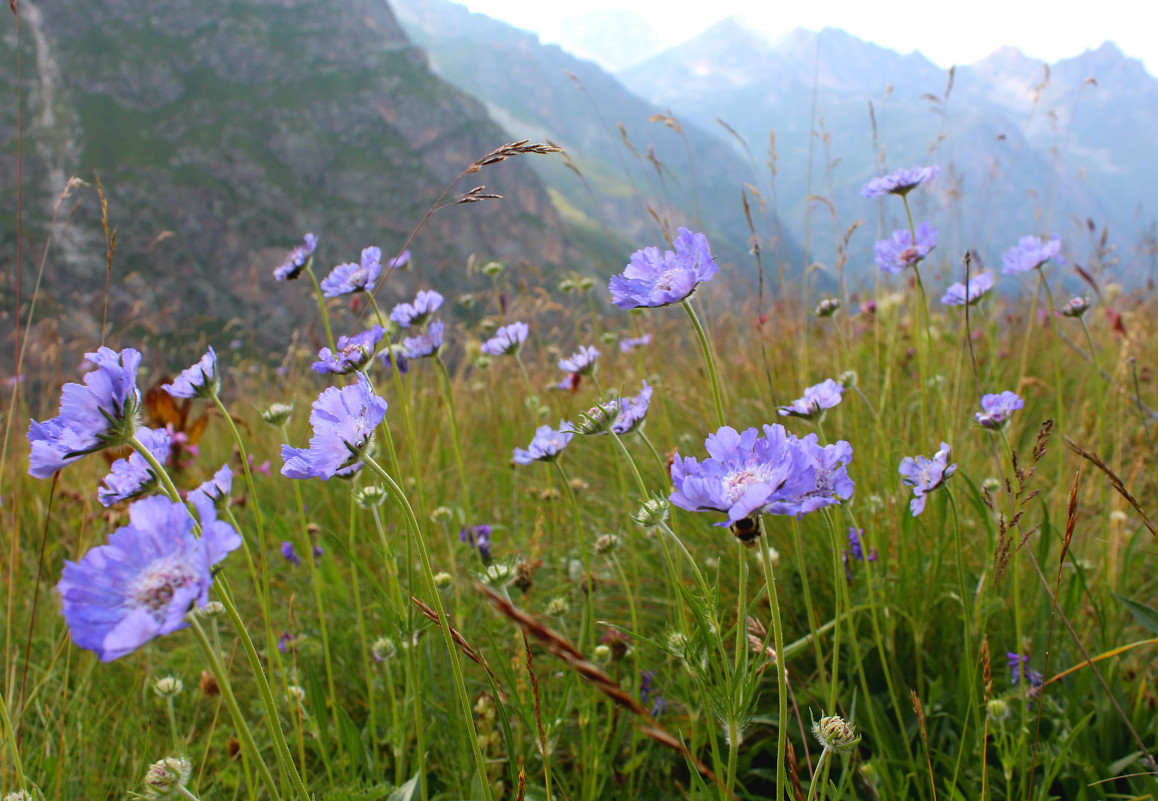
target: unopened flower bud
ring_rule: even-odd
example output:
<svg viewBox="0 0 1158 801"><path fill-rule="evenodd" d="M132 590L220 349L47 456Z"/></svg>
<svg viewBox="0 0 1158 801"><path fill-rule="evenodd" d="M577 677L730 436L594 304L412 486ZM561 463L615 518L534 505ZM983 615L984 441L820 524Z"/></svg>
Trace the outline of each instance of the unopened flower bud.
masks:
<svg viewBox="0 0 1158 801"><path fill-rule="evenodd" d="M444 589L450 587L453 583L453 578L451 574L445 571L441 571L433 576L435 586L440 589Z"/></svg>
<svg viewBox="0 0 1158 801"><path fill-rule="evenodd" d="M181 798L183 789L191 777L192 767L191 763L183 757L168 757L150 765L144 779L145 791L144 798L162 800Z"/></svg>
<svg viewBox="0 0 1158 801"><path fill-rule="evenodd" d="M154 683L153 689L156 695L162 698L168 698L175 697L183 691L183 682L180 678L173 676L165 676L157 679Z"/></svg>
<svg viewBox="0 0 1158 801"><path fill-rule="evenodd" d="M354 495L355 502L363 509L370 509L378 506L385 502L389 496L388 491L380 485L373 484L361 488L356 491Z"/></svg>
<svg viewBox="0 0 1158 801"><path fill-rule="evenodd" d="M483 577L485 582L493 586L500 586L505 585L514 579L515 572L510 565L501 562L497 562L488 566Z"/></svg>
<svg viewBox="0 0 1158 801"><path fill-rule="evenodd" d="M618 335L607 330L606 332L602 333L599 338L601 343L605 345L614 345L618 343L619 339Z"/></svg>
<svg viewBox="0 0 1158 801"><path fill-rule="evenodd" d="M564 597L561 596L553 598L548 604L547 609L547 614L553 616L558 617L566 614L570 609L569 601Z"/></svg>
<svg viewBox="0 0 1158 801"><path fill-rule="evenodd" d="M848 370L843 372L838 376L837 380L843 387L848 388L857 386L858 374L855 370Z"/></svg>
<svg viewBox="0 0 1158 801"><path fill-rule="evenodd" d="M607 434L620 413L621 407L619 398L613 397L607 400L601 399L585 412L578 412L579 422L571 424L571 428L577 433L590 436Z"/></svg>
<svg viewBox="0 0 1158 801"><path fill-rule="evenodd" d="M609 533L602 536L597 539L594 546L595 550L598 554L607 554L616 550L620 542L618 536Z"/></svg>
<svg viewBox="0 0 1158 801"><path fill-rule="evenodd" d="M481 272L485 275L492 277L499 275L504 271L505 267L503 263L496 261L489 262L481 268Z"/></svg>
<svg viewBox="0 0 1158 801"><path fill-rule="evenodd" d="M817 317L821 318L832 317L841 306L840 300L834 297L822 299L817 305L814 310Z"/></svg>
<svg viewBox="0 0 1158 801"><path fill-rule="evenodd" d="M262 419L269 424L275 426L279 427L287 423L292 414L293 408L292 404L273 403L261 412Z"/></svg>
<svg viewBox="0 0 1158 801"><path fill-rule="evenodd" d="M594 660L597 664L608 664L611 660L612 656L612 652L609 646L601 644L595 647L593 654Z"/></svg>
<svg viewBox="0 0 1158 801"><path fill-rule="evenodd" d="M670 632L667 638L667 645L669 650L677 656L683 656L689 644L689 640L687 636L680 631Z"/></svg>
<svg viewBox="0 0 1158 801"><path fill-rule="evenodd" d="M1009 704L1005 699L995 698L987 702L987 712L990 719L999 722L1006 720L1009 716L1010 712Z"/></svg>
<svg viewBox="0 0 1158 801"><path fill-rule="evenodd" d="M224 615L226 611L224 605L218 601L209 601L201 609L201 613L207 618L211 619L218 618Z"/></svg>
<svg viewBox="0 0 1158 801"><path fill-rule="evenodd" d="M453 517L453 513L447 506L438 506L431 512L431 520L435 523L442 524L450 521Z"/></svg>
<svg viewBox="0 0 1158 801"><path fill-rule="evenodd" d="M298 685L287 685L287 693L291 700L298 704L302 704L306 699L306 693L304 689Z"/></svg>
<svg viewBox="0 0 1158 801"><path fill-rule="evenodd" d="M856 734L854 728L839 716L827 716L813 723L812 730L815 737L824 748L836 751L851 752L855 746L861 739L860 735Z"/></svg>
<svg viewBox="0 0 1158 801"><path fill-rule="evenodd" d="M590 277L585 277L579 280L578 285L579 290L585 292L590 290L594 287L595 283L594 279Z"/></svg>
<svg viewBox="0 0 1158 801"><path fill-rule="evenodd" d="M669 512L670 504L667 499L660 497L653 497L643 503L639 509L631 518L644 529L651 529L657 527L665 521Z"/></svg>
<svg viewBox="0 0 1158 801"><path fill-rule="evenodd" d="M561 281L558 286L559 291L565 293L570 293L576 290L576 282L572 279L568 278Z"/></svg>
<svg viewBox="0 0 1158 801"><path fill-rule="evenodd" d="M475 365L480 369L484 370L489 368L493 360L491 356L487 354L480 354L475 361Z"/></svg>
<svg viewBox="0 0 1158 801"><path fill-rule="evenodd" d="M396 654L396 646L392 639L385 637L380 637L371 645L371 655L376 662L381 662L387 659L393 658Z"/></svg>
<svg viewBox="0 0 1158 801"><path fill-rule="evenodd" d="M470 309L475 304L476 300L475 296L470 293L465 293L460 295L458 301L464 308Z"/></svg>

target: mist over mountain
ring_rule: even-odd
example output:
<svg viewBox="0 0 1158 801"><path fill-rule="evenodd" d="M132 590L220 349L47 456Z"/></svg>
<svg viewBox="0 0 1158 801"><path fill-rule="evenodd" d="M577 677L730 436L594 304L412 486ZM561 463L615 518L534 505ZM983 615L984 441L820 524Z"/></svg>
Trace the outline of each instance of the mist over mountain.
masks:
<svg viewBox="0 0 1158 801"><path fill-rule="evenodd" d="M662 51L665 47L663 40L644 18L630 10L617 9L591 12L563 20L556 29L544 32L544 40L557 43L565 51L581 59L592 61L612 72L631 67Z"/></svg>
<svg viewBox="0 0 1158 801"><path fill-rule="evenodd" d="M424 52L413 45L382 0L197 0L22 0L24 237L23 298L30 298L55 203L69 175L91 182L98 171L117 238L112 262L109 319L164 333L206 331L221 338L223 321L240 320L255 337L277 345L300 320L317 318L311 295L299 284L276 284L270 272L307 230L321 236L316 270L357 259L361 248L374 244L392 256L457 172L510 139L478 102L431 73ZM486 168L455 190L459 193L482 183L505 199L446 208L434 215L411 246L417 268L389 279L383 302L431 285L453 291L468 289L465 265L470 254L557 269L590 264L528 161L529 155ZM41 288L41 303L68 309L53 337L76 335L99 342L105 279L105 240L95 191L81 188L61 209ZM5 187L2 214L16 221L16 70L4 70L8 102L0 114L0 171ZM16 28L7 25L0 49L5 64L15 65ZM15 252L14 224L4 227L4 252ZM5 270L3 291L12 292L15 270Z"/></svg>
<svg viewBox="0 0 1158 801"><path fill-rule="evenodd" d="M1086 264L1094 236L1087 226L1108 226L1120 260L1115 273L1136 282L1148 267L1136 246L1158 216L1151 189L1158 177L1152 133L1158 120L1158 84L1137 60L1125 57L1112 43L1050 66L1008 47L973 65L956 67L952 76L917 53L902 55L829 27L817 33L800 29L773 40L733 16L718 23L699 36L619 73L628 88L702 125L722 118L764 157L775 134L777 196L783 217L792 232L803 237L807 197L822 196L833 203L811 202L811 242L832 241L855 220L868 220L867 230L854 235L852 269L869 269L872 239L904 224L901 204L878 205L861 199L859 189L868 178L905 165L940 163L943 173L928 190L913 194L914 212L941 228L941 254L976 248L988 264L1000 264L1000 253L1026 233L1060 232L1069 258Z"/></svg>

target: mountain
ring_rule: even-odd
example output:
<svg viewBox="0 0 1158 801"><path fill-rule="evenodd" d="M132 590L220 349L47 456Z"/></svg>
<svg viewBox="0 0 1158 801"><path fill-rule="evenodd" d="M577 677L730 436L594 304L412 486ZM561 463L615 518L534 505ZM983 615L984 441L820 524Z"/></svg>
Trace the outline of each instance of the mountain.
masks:
<svg viewBox="0 0 1158 801"><path fill-rule="evenodd" d="M988 264L1000 264L1000 254L1023 234L1050 229L1061 234L1071 258L1088 263L1088 221L1108 228L1124 259L1157 212L1150 191L1158 175L1151 133L1158 122L1158 82L1111 44L1050 66L1008 47L973 65L956 67L951 76L918 53L899 54L830 27L817 32L800 29L771 39L739 17L723 20L699 36L618 73L629 89L702 125L721 117L750 144L763 144L774 131L780 211L790 231L804 237L806 198L820 195L833 204L811 201L810 242L826 262L839 235L856 219L870 222L852 238L850 265L870 276L873 239L905 224L900 204L869 204L858 191L870 177L906 165L940 163L943 175L929 190L913 194L914 213L941 229L940 253L948 266L968 247L977 249ZM1122 263L1117 274L1136 280L1140 264Z"/></svg>
<svg viewBox="0 0 1158 801"><path fill-rule="evenodd" d="M117 235L112 267L109 321L163 334L201 328L215 341L222 336L222 321L237 319L263 343L281 348L300 319L314 320L309 293L300 285L277 285L270 272L307 230L320 235L319 269L358 258L361 248L372 244L393 255L457 173L509 139L479 103L431 72L424 52L412 44L383 0L20 0L24 128L24 300L30 297L54 204L68 177L100 178ZM529 162L547 156L522 156L484 169L455 190L462 193L481 183L505 199L449 207L435 213L411 245L418 266L412 276L396 275L382 293L386 303L419 287L469 289L464 266L470 254L565 269L589 263ZM79 208L63 205L47 263L40 308L67 309L59 336L98 339L105 282L105 244L95 192L79 190ZM15 223L16 150L16 69L4 70L8 101L0 113L0 176L8 188L0 202L5 219ZM0 39L2 63L16 65L14 25ZM3 226L3 252L14 253L15 224ZM14 270L5 270L3 291L11 293Z"/></svg>
<svg viewBox="0 0 1158 801"><path fill-rule="evenodd" d="M599 66L566 53L557 45L542 45L537 37L446 0L393 0L398 17L414 41L428 49L434 71L482 101L512 137L547 138L564 147L581 177L557 161L537 160L533 166L571 210L571 219L587 225L593 238L605 238L608 226L616 233L607 268L618 268L633 249L662 241L652 211L673 231L679 224L706 231L716 255L753 277L755 264L748 252L750 235L740 197L745 183L758 183L758 169L720 137L729 135L712 119L691 123L691 116L678 114L666 123L658 118L666 113L664 104L644 102ZM767 247L766 269L774 269L775 257L800 266L799 247L787 236ZM761 216L754 200L753 221L765 244L776 239L775 221Z"/></svg>
<svg viewBox="0 0 1158 801"><path fill-rule="evenodd" d="M565 51L581 59L595 62L613 72L635 65L664 50L664 42L655 30L639 15L624 8L591 12L566 19L554 30L544 32L544 40L556 43Z"/></svg>

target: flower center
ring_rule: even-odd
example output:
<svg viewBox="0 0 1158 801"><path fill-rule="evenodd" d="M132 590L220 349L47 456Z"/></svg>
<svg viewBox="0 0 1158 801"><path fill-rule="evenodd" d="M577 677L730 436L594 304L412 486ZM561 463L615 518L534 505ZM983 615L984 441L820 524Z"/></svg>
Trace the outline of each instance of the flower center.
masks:
<svg viewBox="0 0 1158 801"><path fill-rule="evenodd" d="M921 258L920 250L915 246L910 246L901 251L899 258L902 263L907 266L911 266L917 263Z"/></svg>
<svg viewBox="0 0 1158 801"><path fill-rule="evenodd" d="M735 503L747 490L752 484L761 483L768 483L770 478L770 470L766 465L754 464L727 474L722 481L725 496L730 504Z"/></svg>
<svg viewBox="0 0 1158 801"><path fill-rule="evenodd" d="M131 605L135 608L147 608L157 620L163 619L167 608L178 591L194 583L197 577L195 573L180 555L175 555L154 563L139 575L129 595Z"/></svg>

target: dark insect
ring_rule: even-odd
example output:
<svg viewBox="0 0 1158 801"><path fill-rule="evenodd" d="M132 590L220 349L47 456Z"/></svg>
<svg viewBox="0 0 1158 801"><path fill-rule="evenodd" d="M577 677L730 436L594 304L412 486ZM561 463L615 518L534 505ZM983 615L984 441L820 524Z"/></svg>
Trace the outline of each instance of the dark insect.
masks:
<svg viewBox="0 0 1158 801"><path fill-rule="evenodd" d="M754 547L754 542L762 533L762 529L759 516L750 516L737 521L730 526L730 529L739 541L749 547Z"/></svg>

